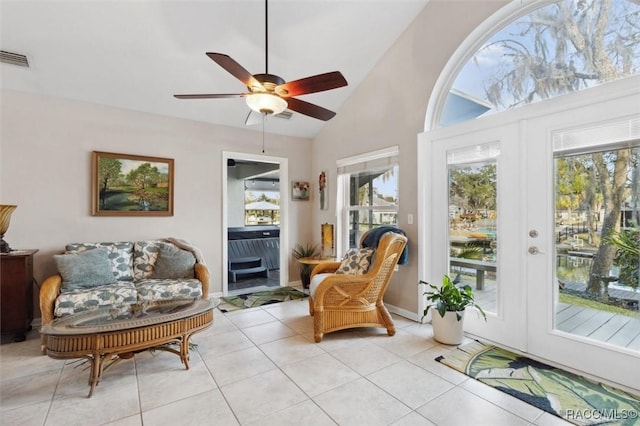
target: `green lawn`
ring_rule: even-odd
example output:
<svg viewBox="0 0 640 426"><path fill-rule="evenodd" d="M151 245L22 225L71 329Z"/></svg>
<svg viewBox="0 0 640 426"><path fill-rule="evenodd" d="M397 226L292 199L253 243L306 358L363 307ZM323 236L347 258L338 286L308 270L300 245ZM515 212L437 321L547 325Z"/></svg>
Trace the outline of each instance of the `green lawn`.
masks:
<svg viewBox="0 0 640 426"><path fill-rule="evenodd" d="M628 316L634 318L640 318L640 312L636 311L633 311L619 307L610 305L596 301L564 293L560 293L559 298L560 302L583 307Z"/></svg>

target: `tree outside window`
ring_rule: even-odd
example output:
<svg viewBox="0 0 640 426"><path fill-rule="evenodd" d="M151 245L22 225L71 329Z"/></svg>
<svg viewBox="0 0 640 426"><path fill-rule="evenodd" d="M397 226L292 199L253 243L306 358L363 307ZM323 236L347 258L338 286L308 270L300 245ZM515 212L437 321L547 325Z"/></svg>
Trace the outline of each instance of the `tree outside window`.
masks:
<svg viewBox="0 0 640 426"><path fill-rule="evenodd" d="M640 64L640 3L628 0L563 0L543 6L510 23L488 39L461 70L453 84L442 111L440 125L447 125L488 114L513 108L639 74Z"/></svg>

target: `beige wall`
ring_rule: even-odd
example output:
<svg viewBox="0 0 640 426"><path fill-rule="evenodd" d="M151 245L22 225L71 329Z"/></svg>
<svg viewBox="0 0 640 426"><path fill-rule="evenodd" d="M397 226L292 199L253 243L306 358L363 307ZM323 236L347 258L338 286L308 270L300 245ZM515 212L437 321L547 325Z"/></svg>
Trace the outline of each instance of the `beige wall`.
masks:
<svg viewBox="0 0 640 426"><path fill-rule="evenodd" d="M159 238L173 236L189 240L202 249L212 275L212 292L222 292L222 264L221 259L222 151L228 151L261 154L263 137L257 132L124 110L92 104L31 95L12 91L1 91L0 168L0 203L17 204L6 239L13 249L35 248L40 250L35 257L35 276L39 283L47 276L57 272L51 256L62 251L67 243L79 241L112 241ZM90 158L93 150L171 158L175 160L174 217L95 217L90 215ZM268 134L265 155L289 158L289 175L292 179L309 180L311 140ZM308 218L311 213L310 203L290 203L289 246L311 238L307 221L299 218ZM289 272L292 281L299 280L297 267L293 261Z"/></svg>
<svg viewBox="0 0 640 426"><path fill-rule="evenodd" d="M35 263L35 274L38 281L55 272L52 256L72 241L113 241L173 236L189 239L203 250L212 273L212 292L221 292L221 226L222 150L259 154L262 139L257 132L147 114L90 104L2 91L0 147L0 202L19 206L13 215L7 239L13 248L39 248ZM320 241L320 223L336 223L335 210L336 160L393 145L400 145L400 226L409 233L410 262L395 275L387 295L387 302L408 312L418 313L418 256L429 255L417 247L417 135L423 131L426 107L436 80L450 56L471 31L508 1L484 1L432 0L340 109L313 142L285 136L268 135L266 154L289 158L289 179L315 181L321 170L327 170L330 193L329 210L320 211L315 198L309 203L291 203L289 243ZM90 152L94 150L175 158L175 216L166 218L93 217L89 213ZM289 272L291 282L299 279L295 263L291 262ZM407 214L414 214L414 225L407 225Z"/></svg>
<svg viewBox="0 0 640 426"><path fill-rule="evenodd" d="M402 266L393 278L385 299L388 304L413 313L418 313L418 256L429 256L417 247L418 230L417 193L417 135L424 131L424 122L428 101L439 74L453 53L466 37L483 21L508 2L504 1L477 1L432 0L400 38L390 49L354 93L339 110L337 116L325 126L313 144L313 169L317 177L321 170L329 170L329 181L335 198L336 172L336 159L347 157L395 145L400 146L400 182L399 199L400 203L399 226L407 232L409 238L410 260L408 265ZM335 202L334 198L326 211L315 210L315 237L319 242L320 224L325 222L336 223ZM407 214L413 214L415 220L411 226L407 223Z"/></svg>

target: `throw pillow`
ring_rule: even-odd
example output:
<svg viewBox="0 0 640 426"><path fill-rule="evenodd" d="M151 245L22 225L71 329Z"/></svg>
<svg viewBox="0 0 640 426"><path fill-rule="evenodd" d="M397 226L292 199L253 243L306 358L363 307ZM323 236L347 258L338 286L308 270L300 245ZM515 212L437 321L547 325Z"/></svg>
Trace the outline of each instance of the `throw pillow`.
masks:
<svg viewBox="0 0 640 426"><path fill-rule="evenodd" d="M133 270L134 277L134 281L139 281L145 279L150 279L159 253L162 242L157 240L149 240L145 241L139 241L134 243L133 263L134 271Z"/></svg>
<svg viewBox="0 0 640 426"><path fill-rule="evenodd" d="M110 251L105 248L97 248L73 254L53 255L59 273L62 277L62 286L61 291L66 292L78 289L89 288L116 283L117 281L113 273L112 266L109 256Z"/></svg>
<svg viewBox="0 0 640 426"><path fill-rule="evenodd" d="M359 275L367 272L374 252L374 248L362 248L358 249L350 249L346 254L341 263L340 267L336 270L335 274L342 274Z"/></svg>
<svg viewBox="0 0 640 426"><path fill-rule="evenodd" d="M161 243L160 249L151 277L157 279L171 279L194 278L194 266L196 262L194 255L190 252L179 248L172 244L166 243Z"/></svg>
<svg viewBox="0 0 640 426"><path fill-rule="evenodd" d="M78 253L84 251L102 247L109 250L109 258L112 265L112 270L114 275L118 281L133 281L133 243L129 242L99 242L97 243L74 243L66 245L66 253Z"/></svg>

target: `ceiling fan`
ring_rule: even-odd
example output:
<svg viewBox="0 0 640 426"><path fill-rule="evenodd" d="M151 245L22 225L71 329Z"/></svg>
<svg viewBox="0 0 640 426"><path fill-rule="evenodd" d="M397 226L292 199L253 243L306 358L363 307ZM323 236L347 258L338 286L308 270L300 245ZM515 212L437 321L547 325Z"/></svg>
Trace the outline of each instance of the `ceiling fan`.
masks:
<svg viewBox="0 0 640 426"><path fill-rule="evenodd" d="M269 73L268 68L268 0L265 0L265 74L252 74L229 56L221 53L206 52L206 55L228 72L247 86L249 92L234 94L185 94L173 95L179 99L212 99L245 97L248 105L251 109L264 115L278 114L287 109L321 120L326 121L334 117L336 113L320 106L295 98L296 96L320 92L347 86L347 81L339 71L330 72L287 82L279 76Z"/></svg>

